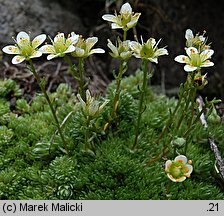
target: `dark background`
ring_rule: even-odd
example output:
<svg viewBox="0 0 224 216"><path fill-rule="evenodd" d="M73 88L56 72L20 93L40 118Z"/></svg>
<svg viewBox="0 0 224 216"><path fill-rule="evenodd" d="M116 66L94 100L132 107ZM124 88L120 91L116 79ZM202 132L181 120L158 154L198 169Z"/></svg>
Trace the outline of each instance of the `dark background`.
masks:
<svg viewBox="0 0 224 216"><path fill-rule="evenodd" d="M138 36L142 35L145 41L152 36L157 40L161 38L160 47L167 46L170 55L161 57L155 74L151 81L152 85L160 86L162 82L165 85L166 93L170 95L175 95L176 90L185 79L187 73L183 71L183 65L174 61L175 56L181 54L185 54L184 48L185 44L185 32L187 28L192 29L194 33L206 31L206 35L211 45L215 52L212 59L216 66L203 70L203 73L208 72L208 77L209 83L200 94L207 96L210 100L214 97L224 99L224 74L223 70L224 64L224 18L223 7L220 1L213 1L191 0L187 1L169 0L129 0L135 12L142 12L136 29ZM107 42L107 38L114 40L122 31L112 31L109 24L101 18L103 14L108 13L113 14L115 9L119 11L122 4L126 2L121 0L117 1L93 0L23 0L19 1L15 0L0 0L0 42L2 48L4 45L13 43L11 36L15 36L20 31L31 31L31 38L41 33L45 33L53 38L57 32L63 32L67 34L73 31L86 37L92 36L96 36L100 39L96 47L100 47L105 49L107 53L92 56L86 63L87 73L90 77L92 81L90 88L98 92L103 92L108 84L113 79L112 70L118 68L118 62L112 59L108 53ZM60 82L68 82L76 87L76 84L66 72L66 64L62 63L57 59L48 63L45 56L38 60L33 61L39 68L39 73L43 73L48 79L48 90L54 90ZM12 56L3 55L0 66L0 78L10 77L18 81L23 88L26 94L31 94L37 86L33 85L29 86L34 80L30 75L26 77L21 74L27 74L24 65L13 66L9 61ZM134 74L139 65L139 61L133 58L129 64L129 69L126 75ZM133 40L133 33L130 29L128 33L128 38Z"/></svg>

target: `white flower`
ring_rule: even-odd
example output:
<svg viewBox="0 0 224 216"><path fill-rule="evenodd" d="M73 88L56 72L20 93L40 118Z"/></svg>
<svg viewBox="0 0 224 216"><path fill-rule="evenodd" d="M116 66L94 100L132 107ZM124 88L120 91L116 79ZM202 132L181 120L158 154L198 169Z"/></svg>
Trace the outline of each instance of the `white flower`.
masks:
<svg viewBox="0 0 224 216"><path fill-rule="evenodd" d="M42 46L40 49L41 52L45 54L51 54L47 56L47 59L50 60L54 58L60 57L64 57L67 53L70 53L74 51L75 49L74 44L76 44L78 40L79 36L73 32L68 36L67 40L66 37L65 39L64 33L59 33L55 36L53 42L51 39L52 45L47 44L47 45Z"/></svg>
<svg viewBox="0 0 224 216"><path fill-rule="evenodd" d="M29 60L32 58L40 57L43 54L36 48L40 45L46 40L46 35L44 34L39 35L34 38L32 42L30 39L30 36L25 32L22 31L18 33L15 40L16 44L14 45L9 45L5 47L1 50L4 50L2 51L8 54L13 54L17 55L13 57L12 62L14 64L18 64L24 61L25 60Z"/></svg>
<svg viewBox="0 0 224 216"><path fill-rule="evenodd" d="M214 63L209 60L213 54L215 52L211 49L207 49L203 51L200 54L199 51L194 47L190 47L186 49L186 52L188 56L182 55L177 56L174 60L180 63L185 63L184 69L186 72L190 72L201 69L203 67L209 67L214 65Z"/></svg>
<svg viewBox="0 0 224 216"><path fill-rule="evenodd" d="M102 104L100 106L99 102L94 99L94 97L92 97L89 90L86 90L86 102L82 99L80 94L77 94L77 96L80 102L83 114L88 117L92 117L91 118L95 117L101 113L106 105L109 101L107 100Z"/></svg>
<svg viewBox="0 0 224 216"><path fill-rule="evenodd" d="M75 49L71 54L73 57L86 58L92 54L97 53L105 53L105 51L104 50L100 48L92 49L94 45L98 42L98 38L96 37L92 37L88 38L85 40L81 37L83 36L79 36L78 41L75 46Z"/></svg>
<svg viewBox="0 0 224 216"><path fill-rule="evenodd" d="M175 161L167 160L165 164L165 172L166 172L169 179L174 182L182 182L188 177L189 177L193 170L192 161L187 159L186 156L182 155L178 155L174 160Z"/></svg>
<svg viewBox="0 0 224 216"><path fill-rule="evenodd" d="M129 30L129 29L134 27L136 25L141 14L142 13L135 13L135 15L132 11L132 9L129 3L125 3L122 7L121 6L120 13L118 16L115 12L115 15L113 15L107 14L102 16L103 19L107 21L112 22L111 27L113 29L118 29L120 28L124 30L125 31Z"/></svg>
<svg viewBox="0 0 224 216"><path fill-rule="evenodd" d="M137 58L146 59L152 62L157 63L158 63L158 57L162 55L168 55L168 53L167 49L163 48L158 48L158 43L159 45L160 40L156 43L155 39L153 38L149 38L146 43L143 43L143 40L141 45L139 42L133 41L130 44L130 46L134 53L132 54Z"/></svg>
<svg viewBox="0 0 224 216"><path fill-rule="evenodd" d="M187 29L185 34L186 42L186 46L189 47L194 47L201 51L200 52L206 49L208 49L211 47L208 45L206 45L207 40L205 36L204 37L205 31L202 35L196 34L194 37L192 30L188 29Z"/></svg>
<svg viewBox="0 0 224 216"><path fill-rule="evenodd" d="M129 40L123 41L122 41L118 38L116 46L115 47L109 39L108 38L108 42L107 46L110 48L111 52L110 55L115 58L121 59L126 61L127 60L132 56L132 52L130 48L130 42Z"/></svg>

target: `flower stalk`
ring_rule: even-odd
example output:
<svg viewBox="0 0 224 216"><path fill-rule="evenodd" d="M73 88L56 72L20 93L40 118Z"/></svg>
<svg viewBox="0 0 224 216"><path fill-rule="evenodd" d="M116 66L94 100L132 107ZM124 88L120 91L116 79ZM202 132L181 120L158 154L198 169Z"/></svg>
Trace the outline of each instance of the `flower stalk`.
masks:
<svg viewBox="0 0 224 216"><path fill-rule="evenodd" d="M137 121L135 129L135 134L134 143L132 148L135 149L138 143L139 131L140 126L141 118L143 111L143 106L145 93L147 88L148 74L148 60L144 59L143 59L142 63L143 75L143 82L142 87L140 91L140 98L139 103L138 114Z"/></svg>
<svg viewBox="0 0 224 216"><path fill-rule="evenodd" d="M45 97L51 110L53 116L57 127L57 129L61 138L63 145L67 154L69 153L68 150L67 146L63 133L61 129L60 124L56 115L56 112L49 97L49 96L46 91L45 86L41 81L41 80L35 69L34 64L33 66L32 60L28 60L29 66L30 71L32 72L38 84L41 89L41 90Z"/></svg>

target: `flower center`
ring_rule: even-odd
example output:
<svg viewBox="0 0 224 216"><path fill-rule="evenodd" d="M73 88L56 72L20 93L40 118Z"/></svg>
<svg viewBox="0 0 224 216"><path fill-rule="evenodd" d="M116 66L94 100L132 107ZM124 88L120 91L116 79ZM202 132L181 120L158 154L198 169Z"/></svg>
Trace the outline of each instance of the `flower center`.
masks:
<svg viewBox="0 0 224 216"><path fill-rule="evenodd" d="M192 53L190 56L190 61L191 65L196 67L200 67L202 63L199 53Z"/></svg>

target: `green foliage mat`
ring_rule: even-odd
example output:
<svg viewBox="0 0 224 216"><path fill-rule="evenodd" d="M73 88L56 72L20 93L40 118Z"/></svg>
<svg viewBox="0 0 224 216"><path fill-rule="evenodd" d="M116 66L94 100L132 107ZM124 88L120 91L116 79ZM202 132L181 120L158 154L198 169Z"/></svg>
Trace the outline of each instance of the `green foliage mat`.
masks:
<svg viewBox="0 0 224 216"><path fill-rule="evenodd" d="M176 104L176 100L154 94L149 89L146 98L146 108L143 114L138 148L134 151L130 150L134 139L134 126L136 118L138 99L138 86L141 82L141 71L134 76L123 79L117 123L113 128L106 132L102 130L104 122L111 110L112 101L115 84L113 83L109 86L106 96L110 101L102 115L95 120L91 132L91 138L96 150L96 156L90 152L84 151L84 134L85 128L79 104L69 87L65 84L61 84L56 91L50 95L61 123L70 112L69 117L63 128L71 156L66 155L63 150L60 138L55 132L56 128L51 113L43 96L39 93L28 103L22 96L22 92L13 80L5 80L0 82L0 199L62 199L127 200L147 200L151 199L160 200L194 200L198 199L207 200L224 199L223 184L222 180L216 171L214 155L210 148L207 138L209 134L213 136L224 157L224 125L218 122L218 117L212 117L208 118L209 127L206 131L201 125L197 125L192 136L192 141L189 145L187 157L192 160L194 169L191 177L180 183L171 182L164 171L164 164L167 159L174 159L172 151L162 158L153 160L162 150L166 136L158 144L156 141L169 115L169 110Z"/></svg>

